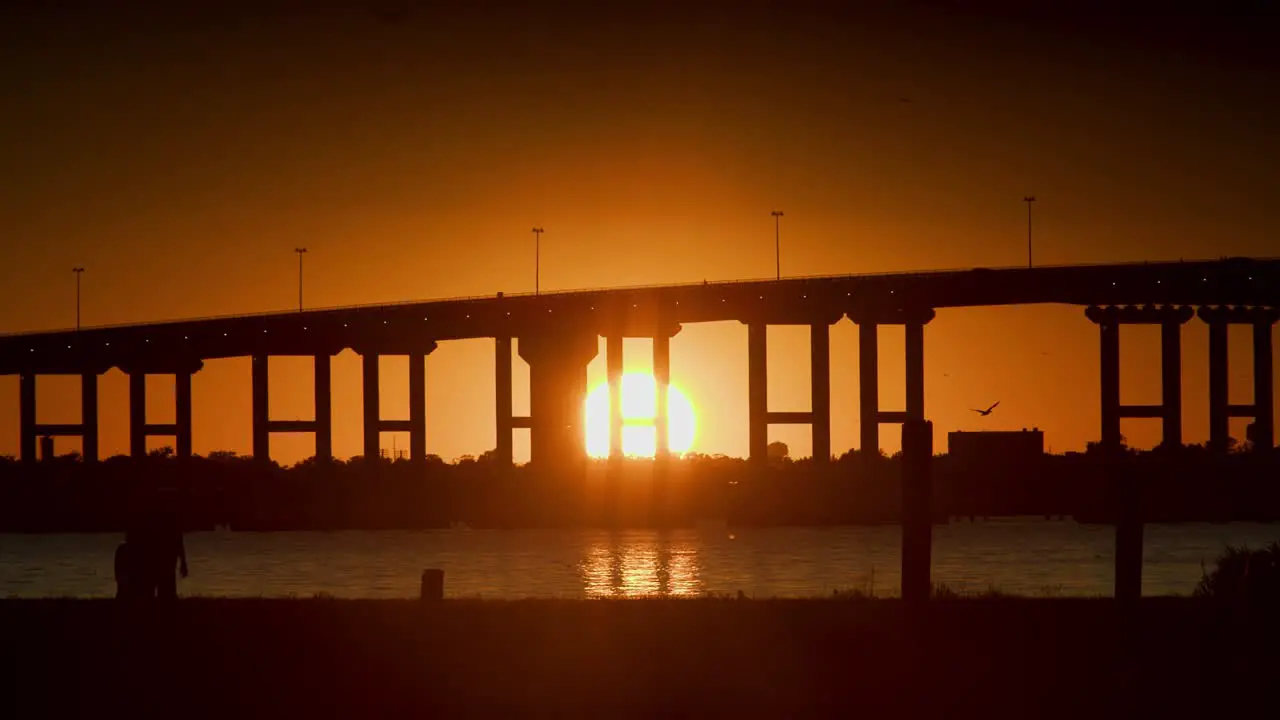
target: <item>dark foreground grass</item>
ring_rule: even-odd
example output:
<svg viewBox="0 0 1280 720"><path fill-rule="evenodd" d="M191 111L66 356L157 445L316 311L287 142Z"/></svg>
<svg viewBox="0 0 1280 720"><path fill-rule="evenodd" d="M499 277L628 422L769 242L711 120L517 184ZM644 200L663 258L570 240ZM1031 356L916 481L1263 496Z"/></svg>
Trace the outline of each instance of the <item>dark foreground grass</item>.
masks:
<svg viewBox="0 0 1280 720"><path fill-rule="evenodd" d="M112 601L0 600L0 717L420 717L440 714L468 717L824 717L869 712L865 717L1199 717L1269 716L1274 709L1278 623L1221 611L1194 599L1152 599L1124 618L1110 600L984 598L937 601L920 615L894 600L821 600L448 601L431 606L412 601L280 600L183 600L167 610L142 615Z"/></svg>

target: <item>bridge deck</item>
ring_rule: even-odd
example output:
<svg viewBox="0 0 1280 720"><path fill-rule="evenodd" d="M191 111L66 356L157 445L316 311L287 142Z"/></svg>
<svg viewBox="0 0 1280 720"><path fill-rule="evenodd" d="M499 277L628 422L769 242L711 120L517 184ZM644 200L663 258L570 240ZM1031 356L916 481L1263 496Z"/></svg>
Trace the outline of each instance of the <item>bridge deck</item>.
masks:
<svg viewBox="0 0 1280 720"><path fill-rule="evenodd" d="M835 322L845 315L891 321L917 309L1051 303L1086 305L1213 305L1280 306L1280 259L1233 258L1220 260L955 270L682 284L459 298L133 324L104 327L0 335L0 374L104 371L112 366L161 364L257 354L298 355L339 352L345 348L394 354L427 348L433 341L580 330L638 336L673 333L684 323L732 320L789 324Z"/></svg>

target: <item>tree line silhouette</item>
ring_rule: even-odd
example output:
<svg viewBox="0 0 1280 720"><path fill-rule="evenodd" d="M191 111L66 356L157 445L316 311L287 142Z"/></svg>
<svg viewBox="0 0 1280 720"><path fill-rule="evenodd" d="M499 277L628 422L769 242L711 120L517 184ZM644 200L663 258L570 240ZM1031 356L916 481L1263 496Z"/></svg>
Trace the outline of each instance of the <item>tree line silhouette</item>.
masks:
<svg viewBox="0 0 1280 720"><path fill-rule="evenodd" d="M121 456L86 465L72 454L28 465L0 457L0 532L120 531L133 509L158 488L179 489L187 529L222 527L257 530L436 528L462 523L472 527L507 527L695 524L706 519L758 525L801 525L894 523L899 516L901 457L881 454L867 462L856 449L824 463L789 457L784 444L776 443L761 467L739 458L692 453L658 464L651 459L591 460L583 477L575 479L529 465L502 468L493 451L448 462L434 455L419 464L405 459L358 457L324 462L311 458L287 467L224 451L180 460L166 447L139 459ZM1243 449L1220 455L1197 445L1107 454L1092 444L1085 452L976 464L943 453L934 457L933 507L936 518L1022 515L1073 516L1084 522L1108 522L1115 477L1121 474L1140 479L1144 517L1150 521L1280 520L1280 451Z"/></svg>

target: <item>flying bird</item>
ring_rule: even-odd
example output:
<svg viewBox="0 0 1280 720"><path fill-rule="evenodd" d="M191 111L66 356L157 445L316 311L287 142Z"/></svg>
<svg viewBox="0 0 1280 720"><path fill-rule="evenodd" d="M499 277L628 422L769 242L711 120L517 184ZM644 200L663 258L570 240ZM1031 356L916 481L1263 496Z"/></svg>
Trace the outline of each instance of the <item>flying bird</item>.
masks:
<svg viewBox="0 0 1280 720"><path fill-rule="evenodd" d="M985 410L972 409L972 411L977 413L982 416L989 416L992 412L1001 402L997 401Z"/></svg>

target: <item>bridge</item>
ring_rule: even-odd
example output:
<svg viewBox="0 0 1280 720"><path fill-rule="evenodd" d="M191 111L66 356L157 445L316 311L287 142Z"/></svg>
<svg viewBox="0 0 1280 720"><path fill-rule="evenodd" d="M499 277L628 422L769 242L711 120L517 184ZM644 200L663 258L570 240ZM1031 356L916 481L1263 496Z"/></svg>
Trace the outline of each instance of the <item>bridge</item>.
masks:
<svg viewBox="0 0 1280 720"><path fill-rule="evenodd" d="M1280 259L1231 258L1214 261L1163 262L807 277L473 297L0 335L0 374L20 376L20 453L23 461L35 461L38 436L80 436L85 462L98 461L98 378L114 367L129 375L130 453L144 456L148 436L173 436L178 457L191 456L191 379L207 359L252 357L253 456L267 461L273 432L314 432L318 459L332 458L330 357L349 348L363 357L364 454L377 457L381 431L408 431L412 461L426 458L424 361L441 340L493 337L496 356L497 451L500 461L511 463L513 429L530 428L532 465L565 467L585 460L583 417L587 364L598 354L598 336L605 336L612 407L611 452L621 455L620 391L623 337L652 337L658 406L656 421L659 457L666 457L666 387L669 382L669 340L687 323L736 320L748 325L750 458L764 461L769 424L810 424L815 460L830 459L829 327L846 316L859 326L861 448L877 448L879 425L925 419L923 329L939 308L1055 303L1085 306L1084 317L1100 326L1101 440L1104 446L1119 447L1121 417L1161 417L1164 443L1182 443L1180 327L1196 315L1210 327L1210 445L1226 450L1229 417L1253 417L1257 442L1270 447L1273 437L1271 328L1280 307ZM805 325L811 329L812 410L786 413L767 411L766 326ZM1162 326L1162 402L1153 406L1121 406L1119 382L1119 325L1154 324ZM315 361L315 420L272 421L268 412L268 357L305 355ZM880 325L905 326L906 407L884 410L878 400L877 330ZM80 375L82 382L80 424L42 425L36 422L36 382L40 375ZM1249 323L1254 329L1254 404L1230 405L1227 390L1227 325ZM409 420L383 420L379 406L379 356L404 355L410 359ZM154 425L146 420L146 375L166 374L175 376L176 422ZM512 414L512 341L530 368L530 414L518 417Z"/></svg>

